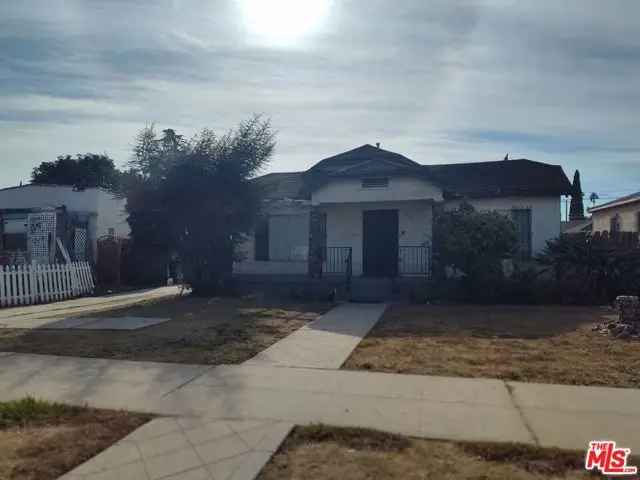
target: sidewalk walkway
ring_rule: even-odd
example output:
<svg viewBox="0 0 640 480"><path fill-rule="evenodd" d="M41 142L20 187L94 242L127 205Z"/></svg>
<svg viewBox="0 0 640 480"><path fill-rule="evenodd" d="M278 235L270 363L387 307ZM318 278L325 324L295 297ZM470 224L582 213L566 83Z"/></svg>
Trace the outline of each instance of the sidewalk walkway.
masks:
<svg viewBox="0 0 640 480"><path fill-rule="evenodd" d="M358 304L347 303L338 306L314 321L274 344L244 363L250 365L265 365L333 369L338 369L384 313L387 305L381 304Z"/></svg>
<svg viewBox="0 0 640 480"><path fill-rule="evenodd" d="M100 408L121 409L173 416L154 420L67 475L64 480L96 480L108 478L155 480L253 480L295 424L323 423L328 425L372 428L411 436L464 441L522 442L539 446L583 450L592 439L615 439L619 444L640 452L640 390L533 384L492 380L392 374L337 370L384 312L385 305L347 304L340 306L241 365L229 366L190 365L66 357L0 352L0 402L31 395L49 400Z"/></svg>
<svg viewBox="0 0 640 480"><path fill-rule="evenodd" d="M583 450L590 439L614 438L622 445L640 452L640 390L611 388L532 384L485 379L472 379L249 365L215 367L18 354L0 354L0 400L16 399L28 394L57 401L94 406L218 420L266 420L297 424L324 423L332 425L365 427L421 437L476 441L518 442Z"/></svg>
<svg viewBox="0 0 640 480"><path fill-rule="evenodd" d="M178 286L172 286L97 297L85 297L53 303L0 309L0 328L21 328L26 329L41 328L52 321L67 317L93 313L131 306L141 302L179 295L182 288Z"/></svg>

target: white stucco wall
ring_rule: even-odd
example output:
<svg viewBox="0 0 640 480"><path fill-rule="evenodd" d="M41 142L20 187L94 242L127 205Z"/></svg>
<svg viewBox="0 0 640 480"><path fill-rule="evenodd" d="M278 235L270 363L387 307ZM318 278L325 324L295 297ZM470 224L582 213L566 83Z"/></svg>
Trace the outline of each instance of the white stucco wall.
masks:
<svg viewBox="0 0 640 480"><path fill-rule="evenodd" d="M474 199L466 200L477 210L491 210L504 211L514 209L531 209L532 251L534 255L541 252L548 240L558 237L560 235L561 217L561 202L560 197L555 197L548 196L544 197L512 197L492 198ZM461 201L449 201L445 203L445 208L450 209L457 208Z"/></svg>
<svg viewBox="0 0 640 480"><path fill-rule="evenodd" d="M0 190L0 209L10 209L53 208L65 206L68 212L88 215L88 238L94 254L94 261L97 250L97 239L109 233L109 229L113 228L116 235L122 237L128 237L130 232L125 213L126 199L122 198L117 198L108 192L98 188L89 188L77 191L70 186L25 185L25 186Z"/></svg>
<svg viewBox="0 0 640 480"><path fill-rule="evenodd" d="M361 275L363 270L363 211L368 210L398 209L399 237L399 246L418 246L431 241L432 235L432 203L428 201L415 201L411 202L391 202L355 203L321 206L320 210L327 214L327 247L352 247L352 267L353 275Z"/></svg>
<svg viewBox="0 0 640 480"><path fill-rule="evenodd" d="M97 192L97 226L96 224L98 238L108 234L110 228L113 228L117 237L128 237L130 233L130 229L127 222L126 203L126 199L114 197L111 193L98 189Z"/></svg>
<svg viewBox="0 0 640 480"><path fill-rule="evenodd" d="M0 190L0 209L18 209L56 207L65 206L69 212L81 213L97 216L91 224L95 225L94 234L98 237L108 234L109 228L114 228L117 235L122 236L128 236L130 231L127 223L125 210L126 200L115 197L102 189L92 188L76 191L70 186L27 185L22 187Z"/></svg>
<svg viewBox="0 0 640 480"><path fill-rule="evenodd" d="M387 187L375 188L362 188L362 179L338 179L327 184L312 193L311 201L313 205L339 203L384 202L389 201L434 200L438 201L442 200L442 189L426 180L408 177L391 177Z"/></svg>

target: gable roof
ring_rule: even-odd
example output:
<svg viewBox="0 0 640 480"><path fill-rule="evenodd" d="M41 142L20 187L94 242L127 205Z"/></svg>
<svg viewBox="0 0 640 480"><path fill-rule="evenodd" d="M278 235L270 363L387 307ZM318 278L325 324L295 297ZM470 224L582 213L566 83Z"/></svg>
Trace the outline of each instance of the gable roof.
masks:
<svg viewBox="0 0 640 480"><path fill-rule="evenodd" d="M334 174L342 171L346 171L350 168L368 162L375 162L380 161L398 167L420 167L420 165L412 160L400 154L382 149L368 144L366 144L354 149L323 159L309 169L309 173L319 173Z"/></svg>
<svg viewBox="0 0 640 480"><path fill-rule="evenodd" d="M311 190L335 177L359 178L377 175L404 175L424 177L443 188L445 196L449 198L474 197L541 195L567 195L571 193L571 184L560 166L533 161L526 159L435 165L422 165L400 154L366 144L354 149L323 159L305 172L273 173L253 179L264 191L266 199L286 198L301 199L309 199Z"/></svg>
<svg viewBox="0 0 640 480"><path fill-rule="evenodd" d="M469 163L434 165L425 166L434 180L442 185L449 196L475 197L492 196L525 195L568 195L571 191L571 184L560 166L547 164L526 159L509 160Z"/></svg>
<svg viewBox="0 0 640 480"><path fill-rule="evenodd" d="M594 212L605 209L612 208L629 203L640 202L640 191L632 194L625 196L619 198L590 208L587 210L590 212Z"/></svg>

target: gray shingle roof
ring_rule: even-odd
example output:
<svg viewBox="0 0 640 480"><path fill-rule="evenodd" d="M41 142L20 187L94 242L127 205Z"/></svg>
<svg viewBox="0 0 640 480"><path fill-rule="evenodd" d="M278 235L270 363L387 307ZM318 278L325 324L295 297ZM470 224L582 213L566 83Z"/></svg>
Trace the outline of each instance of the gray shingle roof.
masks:
<svg viewBox="0 0 640 480"><path fill-rule="evenodd" d="M571 193L571 184L560 166L533 161L525 159L438 165L421 165L402 155L372 146L367 144L357 148L322 160L305 172L273 173L256 178L255 182L264 189L265 197L269 199L280 198L308 199L313 188L333 177L345 177L381 174L386 175L400 174L425 177L442 187L448 197L470 197L524 195L566 195Z"/></svg>
<svg viewBox="0 0 640 480"><path fill-rule="evenodd" d="M305 191L304 185L304 172L290 172L288 173L270 173L254 179L255 184L262 190L265 199L280 199L284 198L301 199L310 197Z"/></svg>
<svg viewBox="0 0 640 480"><path fill-rule="evenodd" d="M454 196L478 197L487 196L528 195L567 195L571 193L571 184L560 166L533 161L525 159L455 164L429 165L424 167L435 181L444 187L447 193Z"/></svg>

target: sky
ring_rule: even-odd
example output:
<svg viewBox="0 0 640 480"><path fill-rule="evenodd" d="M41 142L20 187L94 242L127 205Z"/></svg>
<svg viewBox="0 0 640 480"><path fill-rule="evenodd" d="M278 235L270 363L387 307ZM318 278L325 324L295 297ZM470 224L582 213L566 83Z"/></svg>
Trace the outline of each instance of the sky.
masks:
<svg viewBox="0 0 640 480"><path fill-rule="evenodd" d="M223 133L256 112L270 118L277 133L277 151L265 172L304 170L323 158L370 142L424 164L501 160L508 153L510 158L524 158L562 165L569 179L578 168L586 196L597 191L602 201L640 190L640 2L587 0L484 1L370 0L231 0L225 1L23 0L0 3L0 187L28 181L33 166L61 155L91 152L108 154L122 167L129 160L134 135L146 125L174 129L188 137L205 127Z"/></svg>

